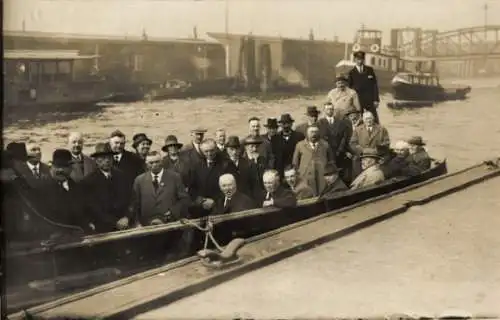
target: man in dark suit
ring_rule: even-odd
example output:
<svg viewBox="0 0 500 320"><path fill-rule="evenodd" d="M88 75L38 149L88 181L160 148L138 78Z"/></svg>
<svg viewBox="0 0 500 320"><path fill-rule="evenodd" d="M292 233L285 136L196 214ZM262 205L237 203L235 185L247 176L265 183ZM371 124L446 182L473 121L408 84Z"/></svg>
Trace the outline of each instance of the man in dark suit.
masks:
<svg viewBox="0 0 500 320"><path fill-rule="evenodd" d="M259 202L262 207L291 208L297 206L297 199L295 194L290 189L286 188L281 184L281 180L279 175L276 170L269 170L264 173L263 177L263 181L265 189L262 193L260 197Z"/></svg>
<svg viewBox="0 0 500 320"><path fill-rule="evenodd" d="M76 182L80 181L91 173L97 169L95 162L92 158L82 153L84 141L82 134L78 132L71 132L68 137L68 147L73 156L71 178Z"/></svg>
<svg viewBox="0 0 500 320"><path fill-rule="evenodd" d="M39 213L43 215L48 220L38 226L39 230L43 229L52 237L56 235L60 235L75 234L80 235L84 232L91 232L94 228L91 217L86 214L86 206L85 191L76 183L70 178L72 157L71 152L65 149L56 149L53 154L52 159L51 175L49 179L44 180L38 189L38 198L37 202L40 209Z"/></svg>
<svg viewBox="0 0 500 320"><path fill-rule="evenodd" d="M231 174L223 174L219 179L219 186L221 191L223 195L217 199L214 209L214 214L225 214L253 209L257 207L256 203L248 196L238 190L238 185L235 177Z"/></svg>
<svg viewBox="0 0 500 320"><path fill-rule="evenodd" d="M181 150L181 156L185 157L188 161L191 167L193 167L202 162L205 161L204 156L201 150L201 144L204 139L207 130L203 128L196 128L191 131L192 141L188 144L183 146Z"/></svg>
<svg viewBox="0 0 500 320"><path fill-rule="evenodd" d="M272 144L273 143L273 139L278 133L279 126L278 125L278 120L275 118L267 118L267 123L263 125L266 129L266 134L262 135L261 137L265 140L266 140Z"/></svg>
<svg viewBox="0 0 500 320"><path fill-rule="evenodd" d="M189 189L191 181L191 172L192 170L189 162L185 156L181 156L180 151L183 145L182 143L179 143L177 137L174 135L169 135L165 140L164 146L162 147L162 151L166 153L166 155L163 159L163 165L165 169L169 169L179 174L185 187Z"/></svg>
<svg viewBox="0 0 500 320"><path fill-rule="evenodd" d="M352 166L351 160L347 156L347 154L350 150L350 141L352 134L352 126L349 120L344 117L342 113L337 113L332 103L327 103L324 108L325 112L325 117L318 120L319 124L327 129L327 134L325 138L334 154L336 166L341 169L341 176L346 179L347 179L348 172Z"/></svg>
<svg viewBox="0 0 500 320"><path fill-rule="evenodd" d="M317 108L316 106L308 106L306 111L306 115L308 119L307 122L299 124L295 129L296 131L301 133L305 137L307 133L307 128L312 125L317 125L320 130L320 135L322 138L326 136L327 135L327 131L325 127L321 126L319 126L318 122L319 114L321 113Z"/></svg>
<svg viewBox="0 0 500 320"><path fill-rule="evenodd" d="M259 179L260 179L258 167L251 163L248 158L242 156L242 147L238 137L236 136L229 136L226 146L228 157L228 171L234 175L239 191L250 197L254 197L259 190L261 190ZM261 163L266 163L261 160Z"/></svg>
<svg viewBox="0 0 500 320"><path fill-rule="evenodd" d="M287 113L282 114L278 122L282 130L274 137L273 142L273 147L276 157L276 169L280 174L281 177L283 177L285 167L286 167L292 164L293 156L297 143L305 139L305 137L303 134L292 129L293 124L295 120Z"/></svg>
<svg viewBox="0 0 500 320"><path fill-rule="evenodd" d="M131 188L128 187L128 177L121 171L113 167L113 159L114 153L108 144L104 143L98 143L95 147L95 151L91 156L96 160L97 169L81 181L82 186L86 192L89 214L94 222L96 231L102 233L125 229L133 224L133 217L129 210L129 204L131 196Z"/></svg>
<svg viewBox="0 0 500 320"><path fill-rule="evenodd" d="M239 140L244 141L248 138L257 139L262 142L257 146L257 151L260 156L265 160L266 164L264 165L268 168L274 168L275 164L275 157L273 153L271 142L267 140L262 138L260 131L261 127L260 119L256 117L252 117L248 120L249 130L249 135Z"/></svg>
<svg viewBox="0 0 500 320"><path fill-rule="evenodd" d="M121 131L117 130L110 135L109 143L111 150L114 154L114 166L121 171L127 176L129 183L130 189L132 189L132 185L134 180L137 176L145 171L144 162L137 155L132 152L125 150L126 137Z"/></svg>
<svg viewBox="0 0 500 320"><path fill-rule="evenodd" d="M148 167L148 171L140 175L136 178L134 183L133 210L141 225L156 225L178 220L187 217L187 210L189 203L189 197L182 182L180 175L171 170L165 169L162 164L161 153L152 150L146 157L146 163Z"/></svg>
<svg viewBox="0 0 500 320"><path fill-rule="evenodd" d="M365 53L361 51L353 53L356 65L356 66L348 72L348 83L350 88L355 90L358 96L362 111L370 111L375 117L376 124L380 122L379 121L377 110L379 103L379 92L377 78L373 68L365 65Z"/></svg>
<svg viewBox="0 0 500 320"><path fill-rule="evenodd" d="M15 161L14 166L15 170L22 176L31 188L35 188L39 187L41 182L49 178L50 178L50 169L48 165L41 162L42 155L40 147L37 143L28 143L26 146L26 154L27 158L26 161Z"/></svg>
<svg viewBox="0 0 500 320"><path fill-rule="evenodd" d="M216 145L215 139L206 139L201 143L200 148L204 156L205 160L194 165L193 170L191 186L189 191L193 201L193 206L189 212L192 213L197 217L204 216L208 216L212 211L215 205L215 201L221 194L218 183L220 176L226 173L230 170L228 164L227 159L221 157Z"/></svg>

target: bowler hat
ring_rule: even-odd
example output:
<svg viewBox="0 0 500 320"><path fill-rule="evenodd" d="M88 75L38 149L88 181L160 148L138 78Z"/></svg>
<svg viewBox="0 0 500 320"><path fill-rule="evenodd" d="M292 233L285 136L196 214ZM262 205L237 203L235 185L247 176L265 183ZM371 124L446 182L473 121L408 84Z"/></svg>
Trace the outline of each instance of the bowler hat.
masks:
<svg viewBox="0 0 500 320"><path fill-rule="evenodd" d="M231 148L240 148L241 146L241 144L239 138L236 136L229 136L227 140L226 147Z"/></svg>
<svg viewBox="0 0 500 320"><path fill-rule="evenodd" d="M320 112L317 108L316 106L308 106L307 108L306 115L309 116L317 116L321 113Z"/></svg>
<svg viewBox="0 0 500 320"><path fill-rule="evenodd" d="M164 145L162 148L162 151L166 152L167 151L169 146L177 146L178 148L182 148L183 144L178 142L178 140L176 136L174 135L170 135L166 137Z"/></svg>
<svg viewBox="0 0 500 320"><path fill-rule="evenodd" d="M255 137L248 137L244 139L243 144L246 145L258 145L263 143L262 139Z"/></svg>
<svg viewBox="0 0 500 320"><path fill-rule="evenodd" d="M353 53L354 58L363 59L365 58L365 52L363 51L357 51Z"/></svg>
<svg viewBox="0 0 500 320"><path fill-rule="evenodd" d="M27 154L26 145L24 142L10 142L6 147L6 152L11 159L20 161L24 161L28 158Z"/></svg>
<svg viewBox="0 0 500 320"><path fill-rule="evenodd" d="M207 131L207 129L199 127L195 128L190 131L193 133L206 133Z"/></svg>
<svg viewBox="0 0 500 320"><path fill-rule="evenodd" d="M95 152L91 154L91 157L97 157L110 155L114 155L115 153L113 152L109 143L97 143L95 146Z"/></svg>
<svg viewBox="0 0 500 320"><path fill-rule="evenodd" d="M52 159L52 164L53 166L62 167L69 167L73 163L71 151L64 149L57 149L53 152Z"/></svg>
<svg viewBox="0 0 500 320"><path fill-rule="evenodd" d="M364 148L360 157L361 158L371 158L382 159L382 158L378 150L374 148Z"/></svg>
<svg viewBox="0 0 500 320"><path fill-rule="evenodd" d="M293 123L294 121L294 120L289 113L286 113L281 115L279 121L277 122L282 123Z"/></svg>
<svg viewBox="0 0 500 320"><path fill-rule="evenodd" d="M278 128L278 122L276 118L269 118L268 117L266 125L265 123L264 126L265 127L270 128L274 128L274 129Z"/></svg>
<svg viewBox="0 0 500 320"><path fill-rule="evenodd" d="M342 81L347 82L348 80L347 76L343 75L345 74L341 74L336 76L336 81Z"/></svg>
<svg viewBox="0 0 500 320"><path fill-rule="evenodd" d="M325 166L324 175L324 176L328 176L333 175L337 173L338 173L338 168L332 163L330 163Z"/></svg>
<svg viewBox="0 0 500 320"><path fill-rule="evenodd" d="M407 140L407 144L420 146L425 146L426 144L423 140L421 136L414 136Z"/></svg>
<svg viewBox="0 0 500 320"><path fill-rule="evenodd" d="M152 144L152 140L148 138L146 134L144 133L138 133L133 136L133 141L132 146L134 149L143 142L148 140L149 144Z"/></svg>

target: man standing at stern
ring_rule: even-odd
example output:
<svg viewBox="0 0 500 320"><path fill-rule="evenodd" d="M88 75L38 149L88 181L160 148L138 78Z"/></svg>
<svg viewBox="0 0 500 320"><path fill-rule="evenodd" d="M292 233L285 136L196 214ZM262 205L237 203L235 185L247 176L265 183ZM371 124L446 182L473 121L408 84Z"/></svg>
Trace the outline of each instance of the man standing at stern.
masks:
<svg viewBox="0 0 500 320"><path fill-rule="evenodd" d="M361 51L353 53L356 66L348 72L348 83L350 88L355 90L358 96L362 111L369 111L374 115L376 124L380 122L379 121L377 110L379 103L379 90L376 76L373 68L365 65L365 52Z"/></svg>

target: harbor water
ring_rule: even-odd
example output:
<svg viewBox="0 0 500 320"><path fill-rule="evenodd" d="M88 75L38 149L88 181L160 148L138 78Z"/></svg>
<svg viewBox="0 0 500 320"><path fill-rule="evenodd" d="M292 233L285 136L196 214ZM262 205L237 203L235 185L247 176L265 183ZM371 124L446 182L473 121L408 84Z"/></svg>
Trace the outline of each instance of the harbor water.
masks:
<svg viewBox="0 0 500 320"><path fill-rule="evenodd" d="M184 143L188 143L190 129L199 126L205 127L209 130L207 135L212 136L217 128L226 128L228 135L244 136L247 131L247 121L250 116L257 116L262 118L273 117L288 112L296 119L296 124L305 120L305 106L316 105L320 108L325 99L325 95L286 98L269 97L264 99L241 97L219 97L182 100L175 100L107 105L81 110L60 109L56 111L42 110L35 112L24 112L18 111L4 115L4 138L7 143L11 141L36 141L41 144L43 161L49 161L53 150L60 147L65 147L67 134L72 131L81 131L86 137L85 152L91 153L95 144L106 139L113 130L120 129L127 135L129 149L133 134L143 132L150 136L154 142L153 148L160 149L165 137L170 134L175 134ZM447 158L451 171L471 165L490 157L500 156L500 87L491 85L491 81L484 85L480 82L475 83L469 99L465 101L444 102L433 107L410 110L389 110L385 104L390 100L390 95L383 95L379 111L381 122L388 128L392 142L418 134L423 137L432 156L436 158Z"/></svg>

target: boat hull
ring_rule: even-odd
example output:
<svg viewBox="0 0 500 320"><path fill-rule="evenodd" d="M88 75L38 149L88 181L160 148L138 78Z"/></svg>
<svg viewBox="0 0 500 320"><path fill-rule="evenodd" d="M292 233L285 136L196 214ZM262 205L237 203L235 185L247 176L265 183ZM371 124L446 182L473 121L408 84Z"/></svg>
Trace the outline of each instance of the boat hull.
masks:
<svg viewBox="0 0 500 320"><path fill-rule="evenodd" d="M466 99L467 95L470 91L470 87L444 88L440 86L431 86L416 84L411 84L398 81L392 82L392 94L395 100L412 101L436 101L436 102L452 100L462 100Z"/></svg>
<svg viewBox="0 0 500 320"><path fill-rule="evenodd" d="M107 274L101 277L101 283L112 281L110 274L125 276L145 270L195 254L200 248L196 242L182 255L173 255L168 252L178 249L179 239L192 239L193 232L187 232L188 227L175 223L169 225L150 227L87 237L83 240L43 248L34 244L20 244L7 248L7 273L10 269L7 286L7 294L10 298L9 313L20 309L85 289L96 284L96 275L86 284L87 277L78 275L96 273ZM224 220L224 216L214 216L213 220L218 220L214 233L215 238L224 243L228 241L227 235L237 230L237 236L245 238L254 236L337 209L342 208L416 184L447 173L446 161L438 163L431 169L415 177L388 181L380 185L359 190L340 193L333 199L319 201L315 199L307 200L296 208L286 209L256 209L251 212L258 212L239 219L228 219ZM69 280L61 281L60 277L75 278L73 282ZM41 288L38 284L42 283L47 289ZM102 270L115 270L112 272L106 272ZM55 275L60 278L56 282Z"/></svg>

